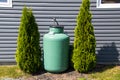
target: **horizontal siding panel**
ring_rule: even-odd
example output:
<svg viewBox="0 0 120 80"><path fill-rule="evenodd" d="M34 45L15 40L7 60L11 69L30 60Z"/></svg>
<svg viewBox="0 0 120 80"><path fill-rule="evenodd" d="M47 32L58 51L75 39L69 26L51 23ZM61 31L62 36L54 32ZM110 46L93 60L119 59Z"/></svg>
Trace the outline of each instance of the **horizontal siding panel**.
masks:
<svg viewBox="0 0 120 80"><path fill-rule="evenodd" d="M1 43L0 48L8 48L10 47L13 48L11 47L15 48L18 46L15 44L2 44Z"/></svg>
<svg viewBox="0 0 120 80"><path fill-rule="evenodd" d="M104 57L110 57L111 56L112 57L112 56L117 56L116 58L120 55L120 52L119 52L120 50L111 47L111 48L108 48L108 50L102 50L101 49L96 51L97 57L99 57L100 60L100 57L103 57L104 58ZM110 49L113 49L113 50L110 50ZM105 56L103 57L103 56ZM106 52L105 51L106 51ZM108 56L109 55L109 56Z"/></svg>
<svg viewBox="0 0 120 80"><path fill-rule="evenodd" d="M107 44L99 44L95 46L100 48L101 46L101 48L104 47L109 47L114 48L112 47L119 48L120 48L120 42L119 44L115 44L115 46L114 46ZM111 44L112 44L112 43L111 42Z"/></svg>
<svg viewBox="0 0 120 80"><path fill-rule="evenodd" d="M21 16L21 14L12 14L12 15L8 13L9 14L0 14L1 18L20 18Z"/></svg>
<svg viewBox="0 0 120 80"><path fill-rule="evenodd" d="M96 15L94 14L99 15L119 15L120 11L92 11L91 10L92 14Z"/></svg>
<svg viewBox="0 0 120 80"><path fill-rule="evenodd" d="M35 11L34 14L39 14L44 15L45 12L47 13L45 15L75 15L75 17L78 13L75 11L67 11L67 10L63 12L62 11ZM74 12L74 13L73 14L73 12Z"/></svg>
<svg viewBox="0 0 120 80"><path fill-rule="evenodd" d="M76 5L73 5L73 3L58 3L60 2L54 3L49 3L49 4L45 2L41 2L39 3L33 2L35 3L27 3L26 6L32 6L30 5L37 7L35 6L44 7L50 6L53 7L79 7L81 5L77 3ZM23 2L14 2L14 4L13 2L14 6L23 6L24 5ZM79 3L80 3L80 2L79 1Z"/></svg>
<svg viewBox="0 0 120 80"><path fill-rule="evenodd" d="M97 58L104 58L102 59L109 58L107 59L111 58L111 60L113 60L117 59L117 61L120 57L119 54L116 54L108 56L104 54L104 55L97 56Z"/></svg>
<svg viewBox="0 0 120 80"><path fill-rule="evenodd" d="M120 30L120 27L118 26L95 26L94 29L97 30Z"/></svg>
<svg viewBox="0 0 120 80"><path fill-rule="evenodd" d="M120 63L118 63L120 60L120 59L100 59L96 61L100 62L98 63L101 64L120 64Z"/></svg>
<svg viewBox="0 0 120 80"><path fill-rule="evenodd" d="M62 19L67 18L67 19L76 18L76 15L36 15L36 17L45 18L49 18L47 17L51 18L55 17L58 18L62 18L60 19L64 18Z"/></svg>
<svg viewBox="0 0 120 80"><path fill-rule="evenodd" d="M107 19L92 19L93 22L119 22L120 20L119 18L115 18L111 19L105 18ZM101 27L103 27L102 25Z"/></svg>
<svg viewBox="0 0 120 80"><path fill-rule="evenodd" d="M10 55L15 56L16 51L15 53L15 51L11 51L7 52L8 51L2 51L1 53L0 51L0 55L6 55L4 56Z"/></svg>
<svg viewBox="0 0 120 80"><path fill-rule="evenodd" d="M57 3L61 3L59 2L65 3L65 2L69 3L73 2L71 3L80 2L82 1L78 0L73 0L75 1L71 0L64 0L66 1L60 0L34 0L36 1L31 0L27 1L21 0L22 1L18 0L13 0L16 2L27 2L28 4L28 2L32 3L36 2L40 3L38 2L43 2L48 3L46 2L51 3L55 3L53 2ZM92 1L93 1L94 0L92 0Z"/></svg>
<svg viewBox="0 0 120 80"><path fill-rule="evenodd" d="M53 22L53 18L46 18L48 19L44 18L40 18L38 19L37 17L36 21L45 22ZM57 18L58 23L59 21L62 22L66 21L64 22L69 21L67 22L71 21L75 21L74 22L77 20L72 18L70 19L69 19L65 18L67 19Z"/></svg>
<svg viewBox="0 0 120 80"><path fill-rule="evenodd" d="M100 40L102 41L96 41L97 44L109 44L113 43L112 39L111 41L104 41ZM116 41L113 42L116 44L120 44L120 40Z"/></svg>
<svg viewBox="0 0 120 80"><path fill-rule="evenodd" d="M106 19L104 18L113 19L111 18L115 19L113 18L118 19L120 18L120 15L111 15L107 14L109 15L93 15L93 18L95 18L99 19L97 18L102 19Z"/></svg>
<svg viewBox="0 0 120 80"><path fill-rule="evenodd" d="M113 38L120 37L120 34L103 34L105 35L101 34L95 34L96 37L112 37Z"/></svg>
<svg viewBox="0 0 120 80"><path fill-rule="evenodd" d="M72 22L59 22L60 25L63 25L64 23L64 26L69 26L70 25L75 26L76 24ZM41 25L49 25L47 26L52 25L55 23L51 22L37 22Z"/></svg>
<svg viewBox="0 0 120 80"><path fill-rule="evenodd" d="M7 48L0 48L0 51L3 52L15 51L16 49L16 47L13 48L9 47Z"/></svg>
<svg viewBox="0 0 120 80"><path fill-rule="evenodd" d="M11 10L0 10L0 14L21 14L23 12L20 10L13 10L11 13Z"/></svg>
<svg viewBox="0 0 120 80"><path fill-rule="evenodd" d="M105 41L106 40L114 41L119 40L120 40L120 37L96 37L96 40L100 41L101 40Z"/></svg>
<svg viewBox="0 0 120 80"><path fill-rule="evenodd" d="M0 59L0 65L2 63L6 63L7 64L15 62L15 59L11 59L7 58L9 59Z"/></svg>
<svg viewBox="0 0 120 80"><path fill-rule="evenodd" d="M79 5L80 7L81 5L82 0L13 0L13 7L11 8L0 8L0 63L3 62L15 62L15 58L14 60L17 44L18 29L20 24L20 19L23 7L25 5L32 8L33 10L33 12L37 22L40 34L40 44L42 48L43 39L43 35L49 32L49 26L54 24L53 23L52 18L55 17L56 17L59 24L64 26L64 32L70 36L70 44L73 44L74 38L74 29L76 25L76 20L79 9ZM91 13L93 14L92 17L92 23L94 27L95 31L96 43L97 43L96 48L97 59L98 63L119 63L120 61L120 56L119 58L120 52L120 14L120 9L114 8L115 9L109 8L110 9L102 8L96 8L96 0L90 0L91 2ZM115 49L116 51L116 52L114 51Z"/></svg>
<svg viewBox="0 0 120 80"><path fill-rule="evenodd" d="M71 0L66 0L64 1L60 0L62 1L56 0L34 0L36 1L31 0L27 1L21 0L13 0L16 2L69 2L67 3L72 2L81 2L81 0L73 0L75 1ZM92 0L90 1L95 3L97 1L94 0Z"/></svg>
<svg viewBox="0 0 120 80"><path fill-rule="evenodd" d="M105 55L109 56L108 55L120 54L120 50L119 47L114 46L116 47L106 46L103 45L103 46L96 48L96 54L100 56L103 55L107 56ZM103 47L104 47L104 48L103 49ZM115 50L117 51L114 51Z"/></svg>
<svg viewBox="0 0 120 80"><path fill-rule="evenodd" d="M3 33L1 34L0 35L0 36L5 37L3 36L8 36L13 37L11 36L16 37L18 36L18 33Z"/></svg>
<svg viewBox="0 0 120 80"><path fill-rule="evenodd" d="M14 55L10 55L6 54L8 55L2 55L1 54L0 59L9 59L7 58L11 59L14 59L15 58Z"/></svg>
<svg viewBox="0 0 120 80"><path fill-rule="evenodd" d="M106 11L104 12L109 11L119 11L120 9L118 8L100 8L92 7L91 10L94 11ZM114 15L114 14L113 13L113 15Z"/></svg>
<svg viewBox="0 0 120 80"><path fill-rule="evenodd" d="M0 39L0 44L16 44L18 42L16 41L9 41L11 40L7 41L2 41L4 40L1 41Z"/></svg>
<svg viewBox="0 0 120 80"><path fill-rule="evenodd" d="M17 22L20 22L20 19L12 18L1 18L0 16L0 22L6 22L4 21L9 22L15 22L13 23ZM0 26L1 26L1 25L0 24ZM15 27L15 26L14 25L14 27Z"/></svg>
<svg viewBox="0 0 120 80"><path fill-rule="evenodd" d="M99 37L104 37L102 38L106 37L110 37L113 38L120 37L120 35L118 34L112 33L114 34L111 33L109 34L95 34L96 38ZM74 37L74 34L72 32L71 35L68 31L65 31L65 33L69 33L68 35L72 37Z"/></svg>
<svg viewBox="0 0 120 80"><path fill-rule="evenodd" d="M92 19L93 24L94 23L101 22L102 24L102 22L106 23L107 21L107 23L114 22L119 23L120 21L120 19ZM69 19L65 18L67 19L58 18L57 21L62 22L76 22L77 15L76 18L72 19L74 18ZM52 17L48 18L47 19L45 18L36 19L37 22L40 22L38 21L43 22L52 22ZM104 25L100 27L106 27ZM67 14L67 12L65 13L63 14ZM48 12L47 14L49 14ZM6 18L5 20L7 20ZM54 11L54 13L55 13L55 12ZM68 12L68 13L69 13L70 12ZM44 14L44 13L43 12L43 14ZM52 13L51 12L51 14L52 14ZM57 14L57 13L56 12L56 14ZM70 15L71 15L71 14L70 13ZM1 20L2 20L2 19L1 18ZM14 19L13 18L13 20L14 20ZM19 21L19 20L18 19L18 21ZM96 27L96 26L95 25L95 27Z"/></svg>
<svg viewBox="0 0 120 80"><path fill-rule="evenodd" d="M18 24L17 26L13 25L0 25L0 29L18 29L19 28Z"/></svg>
<svg viewBox="0 0 120 80"><path fill-rule="evenodd" d="M95 30L96 35L97 33L102 34L111 34L120 33L120 30Z"/></svg>

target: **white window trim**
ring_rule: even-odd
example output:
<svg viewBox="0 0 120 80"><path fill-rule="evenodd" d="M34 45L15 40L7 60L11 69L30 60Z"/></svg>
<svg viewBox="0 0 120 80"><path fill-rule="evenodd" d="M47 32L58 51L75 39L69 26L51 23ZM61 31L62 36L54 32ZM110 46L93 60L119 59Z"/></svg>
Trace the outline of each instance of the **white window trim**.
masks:
<svg viewBox="0 0 120 80"><path fill-rule="evenodd" d="M7 2L0 2L0 7L12 7L12 0L7 0Z"/></svg>
<svg viewBox="0 0 120 80"><path fill-rule="evenodd" d="M120 8L120 3L109 3L103 4L102 5L101 0L97 0L97 8Z"/></svg>

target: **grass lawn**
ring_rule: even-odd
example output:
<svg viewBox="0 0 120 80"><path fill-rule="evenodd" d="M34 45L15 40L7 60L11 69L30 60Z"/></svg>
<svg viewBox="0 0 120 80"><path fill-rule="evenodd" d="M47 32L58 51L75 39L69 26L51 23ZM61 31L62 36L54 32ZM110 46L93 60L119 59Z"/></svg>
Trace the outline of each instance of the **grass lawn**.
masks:
<svg viewBox="0 0 120 80"><path fill-rule="evenodd" d="M86 74L82 74L85 76L83 78L79 78L76 80L120 80L120 66L103 66L105 67L100 68L102 67L98 67L92 71ZM17 66L13 65L11 66L0 66L0 78L5 78L3 77L12 78L16 78L25 77L23 78L31 77L31 75L23 73Z"/></svg>
<svg viewBox="0 0 120 80"><path fill-rule="evenodd" d="M106 66L100 69L101 70L91 72L87 75L88 79L89 80L120 80L120 66ZM98 67L98 69L99 69L99 68Z"/></svg>
<svg viewBox="0 0 120 80"><path fill-rule="evenodd" d="M31 75L26 74L19 69L16 65L11 65L13 66L0 66L0 78L5 78L3 77L12 78L27 77Z"/></svg>

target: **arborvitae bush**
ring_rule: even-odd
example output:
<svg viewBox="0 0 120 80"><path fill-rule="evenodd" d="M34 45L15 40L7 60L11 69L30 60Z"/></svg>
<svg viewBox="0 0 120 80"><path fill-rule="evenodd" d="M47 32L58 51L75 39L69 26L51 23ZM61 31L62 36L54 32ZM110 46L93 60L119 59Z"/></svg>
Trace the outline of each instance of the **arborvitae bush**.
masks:
<svg viewBox="0 0 120 80"><path fill-rule="evenodd" d="M72 61L74 65L74 69L77 71L82 72L87 72L95 67L96 63L96 53L95 55L96 42L94 34L94 29L91 22L92 16L92 14L90 12L90 1L88 0L83 0L82 3L79 14L78 13L77 22L77 26L75 28L75 35L74 44L74 48L72 57Z"/></svg>
<svg viewBox="0 0 120 80"><path fill-rule="evenodd" d="M41 50L39 45L39 41L40 35L38 29L37 22L36 24L35 17L33 15L32 10L25 7L24 8L22 14L21 21L19 29L18 37L17 42L16 58L17 65L21 68L20 69L27 73L33 74L38 72L39 70L40 72L41 66Z"/></svg>

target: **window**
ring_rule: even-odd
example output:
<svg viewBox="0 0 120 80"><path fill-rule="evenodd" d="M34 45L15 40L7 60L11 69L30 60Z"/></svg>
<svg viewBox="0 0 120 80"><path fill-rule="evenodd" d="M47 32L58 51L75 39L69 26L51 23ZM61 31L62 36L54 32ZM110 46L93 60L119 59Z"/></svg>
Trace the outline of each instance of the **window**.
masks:
<svg viewBox="0 0 120 80"><path fill-rule="evenodd" d="M100 8L120 8L120 0L97 0L97 7Z"/></svg>
<svg viewBox="0 0 120 80"><path fill-rule="evenodd" d="M0 7L12 7L12 0L0 0Z"/></svg>

